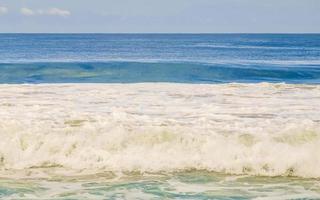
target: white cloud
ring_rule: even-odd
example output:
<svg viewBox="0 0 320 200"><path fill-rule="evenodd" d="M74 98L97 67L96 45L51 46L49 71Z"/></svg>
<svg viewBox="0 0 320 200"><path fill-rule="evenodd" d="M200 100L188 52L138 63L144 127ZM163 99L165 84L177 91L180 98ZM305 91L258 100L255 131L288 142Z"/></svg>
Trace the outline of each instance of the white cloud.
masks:
<svg viewBox="0 0 320 200"><path fill-rule="evenodd" d="M21 8L20 12L22 12L20 13L27 16L31 16L36 14L34 11L28 8Z"/></svg>
<svg viewBox="0 0 320 200"><path fill-rule="evenodd" d="M48 15L52 15L63 16L67 16L71 15L71 12L70 11L57 8L50 8L47 12Z"/></svg>
<svg viewBox="0 0 320 200"><path fill-rule="evenodd" d="M4 14L8 13L8 8L3 6L0 6L0 15L4 15Z"/></svg>
<svg viewBox="0 0 320 200"><path fill-rule="evenodd" d="M66 17L72 14L71 13L71 12L67 10L56 8L50 8L46 10L41 10L43 9L37 10L33 10L29 8L21 8L20 13L26 16L40 15L44 15L57 16Z"/></svg>

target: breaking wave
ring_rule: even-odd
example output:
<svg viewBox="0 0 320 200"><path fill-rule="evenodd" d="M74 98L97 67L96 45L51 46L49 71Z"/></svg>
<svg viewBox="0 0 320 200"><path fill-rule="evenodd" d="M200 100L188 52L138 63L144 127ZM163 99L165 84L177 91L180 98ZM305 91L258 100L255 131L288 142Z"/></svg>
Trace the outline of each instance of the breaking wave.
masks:
<svg viewBox="0 0 320 200"><path fill-rule="evenodd" d="M320 101L320 85L296 85L263 83L259 84L234 84L206 85L151 83L142 84L50 84L28 85L0 85L0 139L0 174L5 174L13 170L25 170L37 168L59 168L62 172L77 171L81 173L106 171L121 172L128 171L151 172L165 172L191 170L204 170L227 173L272 176L282 175L287 176L320 177L320 114L318 105Z"/></svg>

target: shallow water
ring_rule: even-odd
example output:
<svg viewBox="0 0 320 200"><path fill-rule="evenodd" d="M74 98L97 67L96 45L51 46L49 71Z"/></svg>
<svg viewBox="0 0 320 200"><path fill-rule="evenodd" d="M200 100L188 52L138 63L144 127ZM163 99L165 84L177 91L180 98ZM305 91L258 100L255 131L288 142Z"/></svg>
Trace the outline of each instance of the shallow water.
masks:
<svg viewBox="0 0 320 200"><path fill-rule="evenodd" d="M244 176L226 175L201 171L190 171L186 172L148 174L130 173L117 174L109 173L102 173L93 175L66 177L55 177L47 179L0 179L0 197L4 199L106 199L320 199L320 189L319 180L315 179L305 179L290 177L262 177Z"/></svg>

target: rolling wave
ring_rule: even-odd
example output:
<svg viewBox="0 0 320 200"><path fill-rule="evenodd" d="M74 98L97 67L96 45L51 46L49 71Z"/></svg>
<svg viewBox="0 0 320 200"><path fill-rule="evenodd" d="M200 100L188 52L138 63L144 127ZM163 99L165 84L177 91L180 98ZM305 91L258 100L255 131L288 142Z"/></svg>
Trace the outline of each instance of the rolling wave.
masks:
<svg viewBox="0 0 320 200"><path fill-rule="evenodd" d="M224 43L220 44L208 43L199 43L192 46L197 47L203 48L224 49L246 49L265 50L288 50L288 51L291 50L310 51L320 51L320 48L316 47L311 47L305 46L307 47L299 46L300 47L294 46L272 46L262 45L258 43L259 44L253 45L242 45L236 44L230 43L232 44Z"/></svg>
<svg viewBox="0 0 320 200"><path fill-rule="evenodd" d="M111 61L109 62L73 62L15 63L4 63L0 64L0 83L82 83L86 82L93 83L128 83L151 82L166 82L189 83L223 83L238 82L242 83L271 82L302 83L320 83L320 70L319 65L310 63L280 62L272 62L274 63L262 62L210 63L199 63L187 61L167 62L155 62Z"/></svg>
<svg viewBox="0 0 320 200"><path fill-rule="evenodd" d="M27 171L33 169L58 169L61 174L96 172L106 171L119 172L166 172L190 170L203 170L235 174L244 174L270 176L294 176L320 178L320 114L319 110L320 92L320 85L296 85L263 83L259 84L216 84L210 85L202 84L144 83L142 84L50 84L28 85L0 85L0 138L0 175L6 175L15 170Z"/></svg>

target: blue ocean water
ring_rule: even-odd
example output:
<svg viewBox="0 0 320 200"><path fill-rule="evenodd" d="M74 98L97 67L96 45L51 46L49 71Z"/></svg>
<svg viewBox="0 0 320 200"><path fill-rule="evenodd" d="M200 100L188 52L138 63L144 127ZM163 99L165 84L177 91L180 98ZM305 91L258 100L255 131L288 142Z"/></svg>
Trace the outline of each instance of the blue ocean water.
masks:
<svg viewBox="0 0 320 200"><path fill-rule="evenodd" d="M320 110L320 34L0 34L0 199L202 199L320 199L320 175L319 171L320 157ZM80 84L76 83L143 83L139 84ZM41 83L72 83L76 84L45 84Z"/></svg>
<svg viewBox="0 0 320 200"><path fill-rule="evenodd" d="M254 82L318 83L320 83L320 34L0 34L0 83L121 83L154 82L203 83Z"/></svg>

